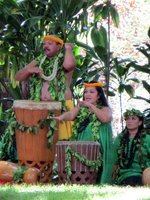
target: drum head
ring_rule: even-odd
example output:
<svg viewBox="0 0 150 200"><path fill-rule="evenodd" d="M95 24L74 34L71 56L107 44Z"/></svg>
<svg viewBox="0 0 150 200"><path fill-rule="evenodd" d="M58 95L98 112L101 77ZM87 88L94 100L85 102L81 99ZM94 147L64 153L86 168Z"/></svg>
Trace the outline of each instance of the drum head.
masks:
<svg viewBox="0 0 150 200"><path fill-rule="evenodd" d="M60 110L61 108L61 104L62 106L61 102L55 102L43 101L37 102L29 100L15 100L13 103L13 108L29 109L32 110Z"/></svg>

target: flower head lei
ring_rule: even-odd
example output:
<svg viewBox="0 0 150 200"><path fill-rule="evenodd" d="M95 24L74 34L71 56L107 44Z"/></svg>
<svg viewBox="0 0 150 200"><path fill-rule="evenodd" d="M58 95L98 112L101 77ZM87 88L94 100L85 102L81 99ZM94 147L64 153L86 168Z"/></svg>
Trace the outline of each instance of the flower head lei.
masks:
<svg viewBox="0 0 150 200"><path fill-rule="evenodd" d="M56 36L54 35L48 35L50 36L45 36L43 37L43 41L51 40L56 42L57 43L61 44L61 48L64 44L64 41Z"/></svg>
<svg viewBox="0 0 150 200"><path fill-rule="evenodd" d="M98 83L84 83L84 87L102 87L102 83L100 82Z"/></svg>
<svg viewBox="0 0 150 200"><path fill-rule="evenodd" d="M129 116L134 116L143 117L143 113L138 110L137 110L133 108L129 110L128 108L125 113L123 115L124 119L127 120L125 119Z"/></svg>

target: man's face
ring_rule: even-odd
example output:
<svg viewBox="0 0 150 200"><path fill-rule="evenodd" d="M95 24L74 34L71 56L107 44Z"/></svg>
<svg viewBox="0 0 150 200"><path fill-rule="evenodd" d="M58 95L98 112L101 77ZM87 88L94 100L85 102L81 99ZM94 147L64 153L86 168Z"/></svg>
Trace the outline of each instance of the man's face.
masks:
<svg viewBox="0 0 150 200"><path fill-rule="evenodd" d="M55 41L50 40L46 40L43 42L43 46L44 54L49 58L54 57L58 52L61 46L61 45L55 42Z"/></svg>

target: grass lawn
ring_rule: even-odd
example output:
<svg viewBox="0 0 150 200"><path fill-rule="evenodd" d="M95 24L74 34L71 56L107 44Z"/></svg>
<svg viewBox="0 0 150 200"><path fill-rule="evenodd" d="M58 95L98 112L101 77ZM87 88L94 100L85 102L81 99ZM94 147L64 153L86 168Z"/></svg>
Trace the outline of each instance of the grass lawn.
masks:
<svg viewBox="0 0 150 200"><path fill-rule="evenodd" d="M102 200L100 199L111 200L150 200L150 188L146 187L121 187L102 185L104 186L81 185L83 186L77 185L55 185L47 184L45 185L1 185L0 188L0 200Z"/></svg>

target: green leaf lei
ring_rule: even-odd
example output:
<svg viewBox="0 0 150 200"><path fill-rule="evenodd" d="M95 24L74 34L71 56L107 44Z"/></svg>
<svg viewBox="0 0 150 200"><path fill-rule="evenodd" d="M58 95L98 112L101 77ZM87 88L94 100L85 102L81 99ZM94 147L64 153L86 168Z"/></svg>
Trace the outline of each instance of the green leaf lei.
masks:
<svg viewBox="0 0 150 200"><path fill-rule="evenodd" d="M127 109L125 113L123 114L125 121L128 116L133 116L133 115L141 117L143 117L143 113L138 110L137 110L133 108L131 110Z"/></svg>
<svg viewBox="0 0 150 200"><path fill-rule="evenodd" d="M99 127L101 124L100 120L97 117L94 113L87 108L85 107L81 107L79 112L77 116L73 125L73 131L72 135L70 139L73 140L77 140L78 136L78 131L81 124L88 116L90 117L90 121L92 132L93 137L93 141L99 141ZM99 110L101 108L103 107L100 105L98 105Z"/></svg>
<svg viewBox="0 0 150 200"><path fill-rule="evenodd" d="M39 65L43 71L45 76L49 76L52 74L54 66L55 61L58 57L58 62L57 71L56 75L53 80L49 81L49 87L48 89L51 96L51 99L55 101L59 101L63 102L64 100L64 96L66 88L65 78L65 74L62 66L63 60L63 55L61 54L59 54L59 59L57 54L57 56L56 56L52 59L45 58L43 62L44 55L42 54L36 59L37 61L37 65ZM31 77L31 86L30 88L31 100L40 101L41 94L42 90L42 78L35 74ZM40 63L42 59L42 64L40 64Z"/></svg>
<svg viewBox="0 0 150 200"><path fill-rule="evenodd" d="M66 148L65 155L66 155L65 160L65 168L67 175L67 181L70 182L71 174L72 176L71 165L71 157L73 156L74 158L87 166L89 166L92 170L97 172L102 163L100 153L98 159L96 160L88 160L86 156L84 155L82 155L74 150L74 149L69 146Z"/></svg>

